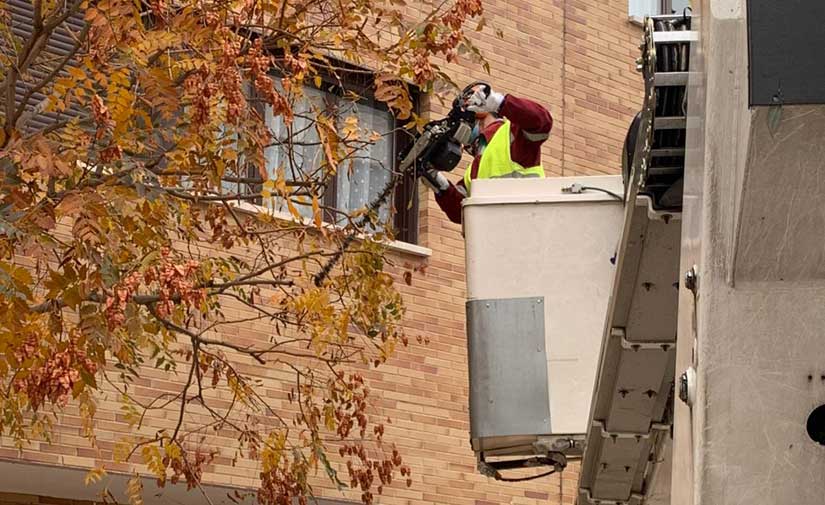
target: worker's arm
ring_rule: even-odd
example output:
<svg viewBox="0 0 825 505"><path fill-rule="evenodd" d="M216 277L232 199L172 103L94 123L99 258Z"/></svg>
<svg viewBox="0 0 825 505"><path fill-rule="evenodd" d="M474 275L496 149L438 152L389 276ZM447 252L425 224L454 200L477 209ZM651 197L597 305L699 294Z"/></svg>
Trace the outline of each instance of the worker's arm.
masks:
<svg viewBox="0 0 825 505"><path fill-rule="evenodd" d="M516 130L520 130L520 134L530 141L540 143L547 139L553 124L552 118L548 110L532 100L517 97L509 94L505 95L495 91L488 86L478 85L474 92L466 98L465 104L466 110L480 114L494 113L507 118Z"/></svg>
<svg viewBox="0 0 825 505"><path fill-rule="evenodd" d="M466 196L466 190L464 187L464 182L461 181L456 185L449 183L447 188L442 191L435 192L436 200L439 206L451 221L460 225L462 218L462 201Z"/></svg>
<svg viewBox="0 0 825 505"><path fill-rule="evenodd" d="M502 100L498 113L510 121L512 138L510 151L512 160L524 167L531 167L541 164L541 146L548 139L553 123L552 117L547 109L533 101L507 94Z"/></svg>
<svg viewBox="0 0 825 505"><path fill-rule="evenodd" d="M519 134L525 138L528 142L542 143L547 139L552 128L553 122L552 117L548 110L534 101L528 99L516 97L512 95L506 95L503 99L499 110L499 114L507 119L519 130Z"/></svg>
<svg viewBox="0 0 825 505"><path fill-rule="evenodd" d="M460 182L458 187L447 180L443 173L433 169L424 171L420 175L420 180L434 192L438 204L452 222L461 223L461 202L466 195L463 185L463 181Z"/></svg>

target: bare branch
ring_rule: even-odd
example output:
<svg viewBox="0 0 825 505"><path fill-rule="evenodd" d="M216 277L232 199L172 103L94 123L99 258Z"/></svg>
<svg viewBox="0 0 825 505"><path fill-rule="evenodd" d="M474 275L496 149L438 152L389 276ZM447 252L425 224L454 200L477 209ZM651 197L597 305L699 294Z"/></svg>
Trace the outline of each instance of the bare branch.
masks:
<svg viewBox="0 0 825 505"><path fill-rule="evenodd" d="M270 286L294 286L294 280L264 279L244 279L242 280L229 281L225 283L209 283L196 287L196 289L210 289L209 295L224 293L227 289L239 287L267 285ZM167 300L178 304L182 299L179 294L174 294L166 298L160 295L135 295L128 300L138 305L150 305L158 302ZM29 311L33 313L43 314L58 309L63 309L69 304L64 300L48 300L40 304L29 307ZM107 296L99 293L90 293L81 301L92 303L105 303Z"/></svg>

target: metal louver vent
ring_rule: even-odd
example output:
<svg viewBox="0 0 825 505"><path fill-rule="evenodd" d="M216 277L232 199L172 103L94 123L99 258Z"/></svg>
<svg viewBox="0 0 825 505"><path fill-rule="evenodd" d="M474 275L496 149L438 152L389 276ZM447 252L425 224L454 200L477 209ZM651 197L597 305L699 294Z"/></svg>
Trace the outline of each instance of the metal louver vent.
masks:
<svg viewBox="0 0 825 505"><path fill-rule="evenodd" d="M72 13L65 21L56 27L50 35L44 48L31 66L18 80L15 87L15 111L19 108L28 93L34 88L40 86L42 80L51 74L74 49L76 41L84 26L83 12L78 9L77 13ZM58 121L65 119L69 115L75 115L80 113L79 109L70 109L61 114L41 112L49 88L48 84L33 93L27 101L24 113L18 123L18 129L28 132L41 130ZM34 20L34 4L27 0L6 0L5 7L10 30L15 37L18 52L32 35ZM14 52L14 48L7 46L4 51ZM60 74L66 73L64 68Z"/></svg>

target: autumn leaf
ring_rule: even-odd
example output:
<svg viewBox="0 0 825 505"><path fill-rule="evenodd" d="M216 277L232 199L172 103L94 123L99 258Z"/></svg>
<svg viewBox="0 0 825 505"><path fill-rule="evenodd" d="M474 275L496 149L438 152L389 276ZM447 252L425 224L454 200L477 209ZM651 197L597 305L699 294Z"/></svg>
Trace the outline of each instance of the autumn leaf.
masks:
<svg viewBox="0 0 825 505"><path fill-rule="evenodd" d="M84 478L84 484L87 486L101 481L106 474L106 470L102 467L96 467L87 472Z"/></svg>
<svg viewBox="0 0 825 505"><path fill-rule="evenodd" d="M158 480L161 483L165 482L166 476L166 465L163 460L159 447L155 444L144 445L141 451L143 461Z"/></svg>
<svg viewBox="0 0 825 505"><path fill-rule="evenodd" d="M126 494L130 505L143 505L143 496L142 498L143 487L140 476L136 474L127 481Z"/></svg>
<svg viewBox="0 0 825 505"><path fill-rule="evenodd" d="M397 118L403 120L409 118L412 111L412 101L405 85L393 75L389 74L381 74L375 77L375 99L385 103L389 107L394 110Z"/></svg>
<svg viewBox="0 0 825 505"><path fill-rule="evenodd" d="M329 121L329 119L319 116L316 123L316 127L320 141L322 145L325 158L328 170L333 174L337 171L338 163L338 158L336 152L338 144L339 138L335 129Z"/></svg>
<svg viewBox="0 0 825 505"><path fill-rule="evenodd" d="M342 128L344 135L344 140L351 140L357 138L359 133L358 121L358 117L354 115L346 117L343 128Z"/></svg>
<svg viewBox="0 0 825 505"><path fill-rule="evenodd" d="M317 195L313 194L312 197L312 207L314 223L316 227L321 228L323 223L323 218L319 202Z"/></svg>
<svg viewBox="0 0 825 505"><path fill-rule="evenodd" d="M290 198L285 199L287 207L290 214L293 218L300 221L303 217L295 205Z"/></svg>
<svg viewBox="0 0 825 505"><path fill-rule="evenodd" d="M286 438L285 433L281 432L274 432L269 434L263 448L260 453L260 458L263 472L266 473L278 468L285 448Z"/></svg>
<svg viewBox="0 0 825 505"><path fill-rule="evenodd" d="M127 439L119 439L115 444L113 451L113 458L115 462L121 463L126 461L133 448L133 444Z"/></svg>
<svg viewBox="0 0 825 505"><path fill-rule="evenodd" d="M376 142L382 139L383 135L379 132L373 131L370 135L368 140L371 142Z"/></svg>

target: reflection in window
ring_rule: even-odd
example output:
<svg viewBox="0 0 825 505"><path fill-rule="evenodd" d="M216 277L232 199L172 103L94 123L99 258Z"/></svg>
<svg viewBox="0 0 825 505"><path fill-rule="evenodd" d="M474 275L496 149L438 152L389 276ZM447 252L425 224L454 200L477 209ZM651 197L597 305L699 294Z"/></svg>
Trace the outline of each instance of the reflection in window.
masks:
<svg viewBox="0 0 825 505"><path fill-rule="evenodd" d="M305 88L303 98L294 104L294 119L291 125L287 125L281 116L274 117L270 106L265 108L265 119L270 128L273 139L272 145L265 150L268 175L274 177L279 169L284 171L287 180L307 182L320 179L322 175L319 171L323 161L323 152L315 122L318 112L326 113L336 118L336 127L341 133L348 117L356 116L363 136L369 137L373 132L381 134L381 138L356 150L352 155L340 164L333 186L325 198L324 203L344 213L351 213L367 206L381 191L390 180L393 167L394 151L393 139L394 119L388 110L371 101L363 100L356 102L348 101L338 95L311 88ZM313 214L310 197L302 201L292 201L302 216L310 218ZM380 221L384 222L389 218L390 206L389 202L379 210ZM275 210L284 212L288 209L285 201L276 198L273 203ZM339 212L334 219L340 223L345 216Z"/></svg>

